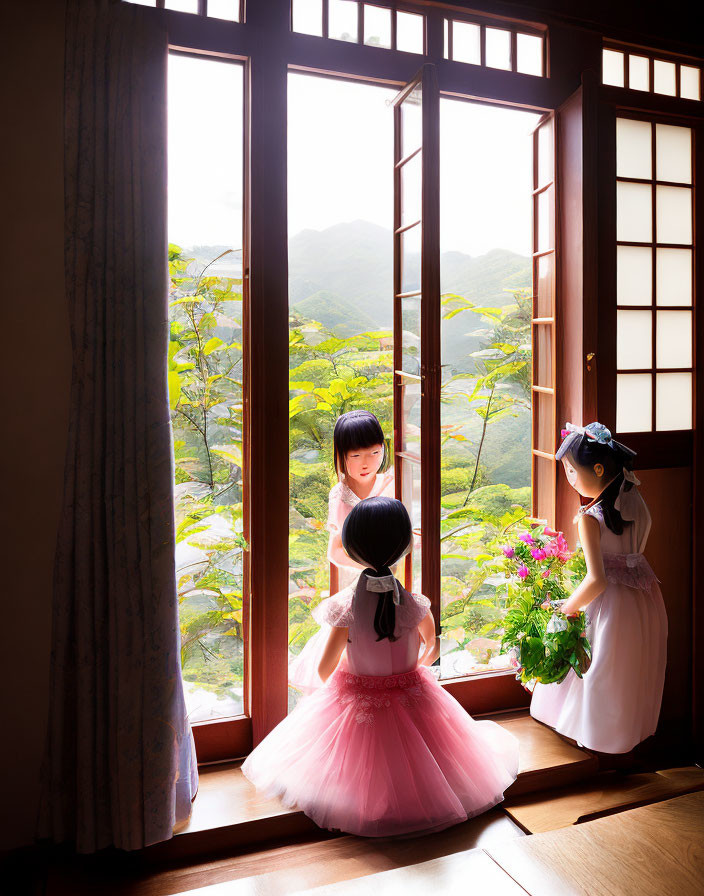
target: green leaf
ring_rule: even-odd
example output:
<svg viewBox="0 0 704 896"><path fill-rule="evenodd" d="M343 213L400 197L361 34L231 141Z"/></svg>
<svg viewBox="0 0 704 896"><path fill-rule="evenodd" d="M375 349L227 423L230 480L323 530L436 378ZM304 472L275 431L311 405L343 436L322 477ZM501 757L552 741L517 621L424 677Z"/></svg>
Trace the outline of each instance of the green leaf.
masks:
<svg viewBox="0 0 704 896"><path fill-rule="evenodd" d="M202 350L205 355L210 355L211 353L225 345L224 341L217 337L211 337L204 345Z"/></svg>

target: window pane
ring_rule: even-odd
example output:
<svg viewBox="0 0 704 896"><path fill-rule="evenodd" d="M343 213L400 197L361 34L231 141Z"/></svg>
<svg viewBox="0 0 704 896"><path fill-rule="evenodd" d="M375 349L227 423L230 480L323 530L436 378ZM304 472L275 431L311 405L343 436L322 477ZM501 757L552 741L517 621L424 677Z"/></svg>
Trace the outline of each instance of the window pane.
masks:
<svg viewBox="0 0 704 896"><path fill-rule="evenodd" d="M676 96L676 67L674 63L658 60L654 60L654 91L660 94Z"/></svg>
<svg viewBox="0 0 704 896"><path fill-rule="evenodd" d="M537 195L537 213L538 235L537 251L545 251L554 247L553 243L554 227L554 194L553 187L551 186Z"/></svg>
<svg viewBox="0 0 704 896"><path fill-rule="evenodd" d="M391 10L369 5L365 5L364 12L364 44L387 48L391 48Z"/></svg>
<svg viewBox="0 0 704 896"><path fill-rule="evenodd" d="M618 241L637 242L650 242L652 238L652 192L651 187L647 185L619 182L617 186L617 237Z"/></svg>
<svg viewBox="0 0 704 896"><path fill-rule="evenodd" d="M397 91L370 84L318 77L296 71L288 74L288 153L289 393L289 551L288 640L290 658L298 654L318 629L310 610L329 590L328 494L336 479L332 457L334 423L339 415L353 407L367 408L376 415L393 452L393 237L390 229L393 218L393 178L389 163L393 159L394 117L390 104ZM352 568L340 566L339 587L343 588L358 578ZM296 702L298 691L289 689L289 706Z"/></svg>
<svg viewBox="0 0 704 896"><path fill-rule="evenodd" d="M637 247L617 246L617 305L646 305L652 303L652 249L644 247Z"/></svg>
<svg viewBox="0 0 704 896"><path fill-rule="evenodd" d="M548 119L545 123L541 125L538 131L538 181L537 188L541 187L552 181L554 177L554 170L553 155L554 151L553 134L553 119Z"/></svg>
<svg viewBox="0 0 704 896"><path fill-rule="evenodd" d="M414 531L418 533L421 522L421 465L403 458L401 462L402 470L404 503L408 511ZM404 582L405 587L417 593L422 593L422 560L421 541L416 534L412 551L412 561L413 579L412 583ZM402 577L405 572L405 563L402 559L396 570L397 576Z"/></svg>
<svg viewBox="0 0 704 896"><path fill-rule="evenodd" d="M353 42L357 42L358 36L357 26L358 22L358 12L356 0L329 0L329 37L331 38Z"/></svg>
<svg viewBox="0 0 704 896"><path fill-rule="evenodd" d="M629 57L629 87L633 89L645 91L650 91L650 82L649 59L646 57L631 54Z"/></svg>
<svg viewBox="0 0 704 896"><path fill-rule="evenodd" d="M424 16L402 12L396 12L397 33L396 42L398 50L413 53L420 54L424 54Z"/></svg>
<svg viewBox="0 0 704 896"><path fill-rule="evenodd" d="M692 251L688 249L675 249L657 248L656 253L656 273L657 305L692 305Z"/></svg>
<svg viewBox="0 0 704 896"><path fill-rule="evenodd" d="M682 183L692 183L692 133L690 128L667 125L656 124L656 164L658 180Z"/></svg>
<svg viewBox="0 0 704 896"><path fill-rule="evenodd" d="M402 270L401 283L401 289L402 293L414 292L420 290L421 270L421 225L419 224L403 232L400 237L401 241L401 266Z"/></svg>
<svg viewBox="0 0 704 896"><path fill-rule="evenodd" d="M652 376L648 374L617 374L617 398L616 425L618 433L637 432L648 432L652 430Z"/></svg>
<svg viewBox="0 0 704 896"><path fill-rule="evenodd" d="M552 339L553 328L552 324L536 324L533 329L534 345L534 384L539 386L553 388Z"/></svg>
<svg viewBox="0 0 704 896"><path fill-rule="evenodd" d="M617 315L617 368L621 370L652 368L652 315L650 311L626 311L618 310Z"/></svg>
<svg viewBox="0 0 704 896"><path fill-rule="evenodd" d="M656 375L656 429L660 431L687 429L692 429L692 373L666 373Z"/></svg>
<svg viewBox="0 0 704 896"><path fill-rule="evenodd" d="M602 53L602 66L603 72L602 79L604 84L619 87L623 87L625 82L624 77L624 55L622 52L604 49Z"/></svg>
<svg viewBox="0 0 704 896"><path fill-rule="evenodd" d="M243 622L243 412L243 349L242 284L243 70L239 64L173 55L168 56L168 227L171 282L169 365L168 372L175 469L174 500L177 529L175 554L185 698L191 722L240 714L243 708L245 633ZM199 129L192 127L190 111L197 108L204 121L217 122L218 140L203 140ZM199 276L208 264L208 277L199 283Z"/></svg>
<svg viewBox="0 0 704 896"><path fill-rule="evenodd" d="M421 448L421 383L413 382L404 383L402 400L403 408L403 451L420 456Z"/></svg>
<svg viewBox="0 0 704 896"><path fill-rule="evenodd" d="M657 368L688 368L692 366L692 316L690 311L658 311L657 316Z"/></svg>
<svg viewBox="0 0 704 896"><path fill-rule="evenodd" d="M402 371L419 377L420 369L421 345L420 341L421 331L421 300L419 296L399 300L401 304L402 328Z"/></svg>
<svg viewBox="0 0 704 896"><path fill-rule="evenodd" d="M652 127L649 122L618 118L616 124L617 160L617 176L644 179L652 179Z"/></svg>
<svg viewBox="0 0 704 896"><path fill-rule="evenodd" d="M292 27L295 32L318 36L322 36L322 4L323 0L293 0L292 19Z"/></svg>
<svg viewBox="0 0 704 896"><path fill-rule="evenodd" d="M167 9L192 13L198 13L198 0L165 0L165 8Z"/></svg>
<svg viewBox="0 0 704 896"><path fill-rule="evenodd" d="M507 30L491 28L485 28L486 52L486 66L506 70L511 70L511 33Z"/></svg>
<svg viewBox="0 0 704 896"><path fill-rule="evenodd" d="M692 66L680 65L680 97L695 100L700 100L700 69Z"/></svg>
<svg viewBox="0 0 704 896"><path fill-rule="evenodd" d="M535 304L534 317L552 317L554 313L554 277L555 255L553 252L548 255L540 256L537 261L537 298Z"/></svg>
<svg viewBox="0 0 704 896"><path fill-rule="evenodd" d="M450 22L448 19L444 19L444 58L449 60L449 34Z"/></svg>
<svg viewBox="0 0 704 896"><path fill-rule="evenodd" d="M692 207L691 190L687 188L660 186L656 187L656 211L657 243L671 243L690 244L692 240Z"/></svg>
<svg viewBox="0 0 704 896"><path fill-rule="evenodd" d="M517 33L517 72L539 76L543 76L543 38L540 36Z"/></svg>
<svg viewBox="0 0 704 896"><path fill-rule="evenodd" d="M239 22L239 0L208 0L207 7L207 16L225 20Z"/></svg>
<svg viewBox="0 0 704 896"><path fill-rule="evenodd" d="M401 186L401 220L403 226L421 219L422 179L422 152L419 152L400 168Z"/></svg>
<svg viewBox="0 0 704 896"><path fill-rule="evenodd" d="M401 104L402 156L406 157L422 146L422 89L419 83Z"/></svg>
<svg viewBox="0 0 704 896"><path fill-rule="evenodd" d="M536 427L535 431L536 435L535 446L538 450L548 453L553 453L555 449L554 440L554 426L553 413L554 405L553 396L549 394L538 392L533 393L533 412L535 419Z"/></svg>
<svg viewBox="0 0 704 896"><path fill-rule="evenodd" d="M480 39L481 30L480 26L476 24L458 21L453 21L453 60L465 63L479 65L481 62Z"/></svg>

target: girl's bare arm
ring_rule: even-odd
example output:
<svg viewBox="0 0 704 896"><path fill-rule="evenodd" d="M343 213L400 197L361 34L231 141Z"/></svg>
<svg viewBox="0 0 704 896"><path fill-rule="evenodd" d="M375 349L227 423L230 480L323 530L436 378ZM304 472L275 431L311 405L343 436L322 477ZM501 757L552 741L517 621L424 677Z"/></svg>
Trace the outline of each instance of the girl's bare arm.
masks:
<svg viewBox="0 0 704 896"><path fill-rule="evenodd" d="M434 618L431 611L429 610L418 627L421 638L424 643L424 649L418 661L418 665L425 665L430 666L438 657L440 653L440 639L436 635Z"/></svg>
<svg viewBox="0 0 704 896"><path fill-rule="evenodd" d="M562 604L561 612L566 615L570 615L583 609L604 591L607 584L600 544L601 540L600 524L594 517L584 514L578 519L578 528L579 536L584 552L587 568L587 572L583 580L568 599Z"/></svg>
<svg viewBox="0 0 704 896"><path fill-rule="evenodd" d="M346 646L348 638L348 628L333 627L328 637L318 668L318 673L322 681L325 682L335 670L342 654Z"/></svg>

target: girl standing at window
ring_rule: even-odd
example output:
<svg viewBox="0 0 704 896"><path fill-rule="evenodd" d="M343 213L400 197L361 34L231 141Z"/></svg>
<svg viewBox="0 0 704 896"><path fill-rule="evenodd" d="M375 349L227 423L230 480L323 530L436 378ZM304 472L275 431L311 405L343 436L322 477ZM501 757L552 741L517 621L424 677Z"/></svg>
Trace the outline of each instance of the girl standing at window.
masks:
<svg viewBox="0 0 704 896"><path fill-rule="evenodd" d="M578 530L587 566L587 575L558 611L566 616L588 607L587 635L592 647L592 665L580 680L572 669L560 684L536 684L530 709L532 716L589 749L611 754L627 752L656 731L664 685L668 622L659 582L643 554L651 524L650 513L637 488L640 483L632 471L632 460L636 453L612 439L610 431L600 423L591 423L585 428L567 424L564 440L555 456L562 461L568 481L579 494L591 499L577 514Z"/></svg>
<svg viewBox="0 0 704 896"><path fill-rule="evenodd" d="M343 549L341 538L343 524L350 511L364 498L381 495L394 497L394 484L393 469L387 469L386 443L380 423L375 414L362 410L353 410L342 415L337 419L333 436L334 463L338 481L330 491L327 528L329 532L328 560L339 569L339 590L356 581L361 567L351 559Z"/></svg>
<svg viewBox="0 0 704 896"><path fill-rule="evenodd" d="M356 504L344 522L340 539L349 555L362 570L356 584L321 602L313 611L316 620L331 627L318 669L323 686L304 699L256 748L241 767L244 774L269 797L279 797L286 806L299 808L320 826L365 836L386 836L440 830L486 811L501 801L518 770L518 740L494 721L475 721L438 683L428 668L440 651L428 598L405 591L390 570L407 553L412 541L412 525L403 503L386 497L373 497Z"/></svg>

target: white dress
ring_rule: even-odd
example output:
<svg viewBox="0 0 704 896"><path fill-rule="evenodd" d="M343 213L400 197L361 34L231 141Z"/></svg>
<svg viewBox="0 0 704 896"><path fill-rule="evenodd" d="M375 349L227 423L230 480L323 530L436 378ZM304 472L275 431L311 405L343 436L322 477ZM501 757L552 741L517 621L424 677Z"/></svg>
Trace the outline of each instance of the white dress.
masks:
<svg viewBox="0 0 704 896"><path fill-rule="evenodd" d="M584 609L588 619L586 632L592 646L592 664L581 680L572 669L560 684L535 684L530 709L531 716L590 749L606 753L626 753L656 731L661 706L667 654L668 619L658 581L643 554L651 523L647 507L635 485L630 491L621 493L621 513L627 520L622 535L617 535L605 525L601 508L597 505L586 511L600 522L601 547L608 584L604 592Z"/></svg>

